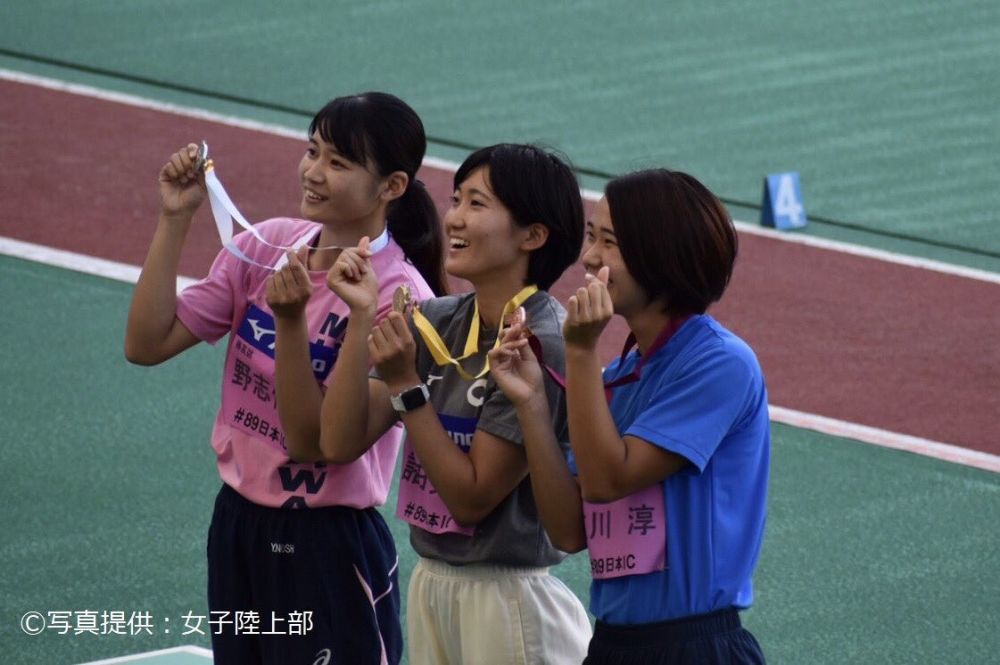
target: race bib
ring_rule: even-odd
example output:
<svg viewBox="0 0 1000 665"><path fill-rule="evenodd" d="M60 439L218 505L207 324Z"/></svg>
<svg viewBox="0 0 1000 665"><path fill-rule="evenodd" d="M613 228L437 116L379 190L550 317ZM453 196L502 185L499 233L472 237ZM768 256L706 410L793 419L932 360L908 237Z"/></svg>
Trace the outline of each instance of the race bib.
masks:
<svg viewBox="0 0 1000 665"><path fill-rule="evenodd" d="M268 442L279 451L284 449L284 435L281 429L278 415L274 382L274 362L275 330L273 317L255 305L250 303L247 313L233 337L226 359L221 410L227 424L264 442Z"/></svg>
<svg viewBox="0 0 1000 665"><path fill-rule="evenodd" d="M275 365L276 328L273 316L256 303L251 302L240 324L235 331L226 359L221 410L226 423L239 430L269 444L276 449L285 450L284 435L280 425L274 381ZM327 345L322 341L309 342L310 361L316 381L323 384L335 363L339 348ZM331 312L329 321L339 321ZM346 328L346 317L339 326Z"/></svg>
<svg viewBox="0 0 1000 665"><path fill-rule="evenodd" d="M403 468L400 480L396 516L411 525L434 534L455 533L472 537L475 528L463 526L454 520L443 501L434 489L407 439L404 445L404 453Z"/></svg>
<svg viewBox="0 0 1000 665"><path fill-rule="evenodd" d="M605 579L663 571L666 567L666 517L662 482L612 503L598 504L583 502L587 543L591 561L593 579Z"/></svg>

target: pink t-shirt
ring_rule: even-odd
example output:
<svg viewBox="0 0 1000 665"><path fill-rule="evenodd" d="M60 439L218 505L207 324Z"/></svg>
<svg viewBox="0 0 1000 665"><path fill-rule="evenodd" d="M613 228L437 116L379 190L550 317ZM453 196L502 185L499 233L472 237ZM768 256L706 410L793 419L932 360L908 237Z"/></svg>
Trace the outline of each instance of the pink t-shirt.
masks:
<svg viewBox="0 0 1000 665"><path fill-rule="evenodd" d="M393 427L362 456L348 465L291 462L287 455L275 397L274 317L265 300L265 284L272 271L241 261L224 249L217 257L207 277L184 290L178 298L177 317L201 340L214 343L229 332L220 406L211 436L221 479L249 500L263 506L296 508L341 505L364 508L385 503L401 439L401 427ZM349 309L325 284L325 271L310 271L313 294L306 307L312 365L317 380L325 391L348 323ZM392 239L371 258L379 283L379 318L390 311L393 293L400 284L408 284L419 300L434 295L416 268L406 260L400 247ZM289 246L311 241L322 229L318 223L278 217L255 226L268 243ZM273 266L283 258L284 251L260 243L249 233L240 233L233 239L240 250L256 263Z"/></svg>

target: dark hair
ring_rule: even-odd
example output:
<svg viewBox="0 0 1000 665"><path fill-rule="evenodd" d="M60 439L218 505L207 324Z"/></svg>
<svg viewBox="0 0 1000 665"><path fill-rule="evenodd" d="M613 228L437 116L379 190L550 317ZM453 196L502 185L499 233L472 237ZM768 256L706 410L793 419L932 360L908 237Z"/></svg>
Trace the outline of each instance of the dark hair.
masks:
<svg viewBox="0 0 1000 665"><path fill-rule="evenodd" d="M404 194L390 204L387 215L387 225L390 233L436 294L446 294L446 280L443 265L444 244L441 223L435 206L424 186L415 178L426 151L426 139L423 124L414 110L399 98L383 92L367 92L333 99L314 116L309 126L309 135L318 131L324 141L335 146L338 152L351 161L365 165L384 177L401 170L408 176L409 182Z"/></svg>
<svg viewBox="0 0 1000 665"><path fill-rule="evenodd" d="M620 251L629 273L642 287L651 299L662 299L669 314L676 315L704 313L710 304L720 299L730 280L738 249L737 234L728 211L718 198L695 178L685 173L660 168L631 173L610 181L604 189Z"/></svg>
<svg viewBox="0 0 1000 665"><path fill-rule="evenodd" d="M521 144L498 144L477 150L464 161L455 174L453 183L456 190L478 167L488 167L488 179L491 189L510 212L516 224L523 227L539 222L548 229L549 235L544 245L532 253L529 260L527 284L536 284L542 289L548 289L579 256L584 234L584 212L578 183L572 170L562 158L537 146Z"/></svg>

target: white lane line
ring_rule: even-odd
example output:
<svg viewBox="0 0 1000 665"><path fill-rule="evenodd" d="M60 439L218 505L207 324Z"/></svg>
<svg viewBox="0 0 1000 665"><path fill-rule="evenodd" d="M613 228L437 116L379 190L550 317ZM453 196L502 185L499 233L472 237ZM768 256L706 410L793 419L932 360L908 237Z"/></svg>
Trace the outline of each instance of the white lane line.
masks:
<svg viewBox="0 0 1000 665"><path fill-rule="evenodd" d="M132 655L82 663L79 665L112 665L120 663L139 662L155 657L164 656L174 654L187 654L199 656L212 660L212 651L205 648L194 646L181 646L136 654Z"/></svg>
<svg viewBox="0 0 1000 665"><path fill-rule="evenodd" d="M123 282L135 284L141 271L141 267L57 249L0 236L0 254L31 261ZM178 292L197 281L195 278L179 276L177 282Z"/></svg>
<svg viewBox="0 0 1000 665"><path fill-rule="evenodd" d="M735 221L735 226L740 232L786 242L808 246L915 268L996 284L1000 284L1000 273L961 266L934 260L911 256L813 236L797 234L793 232L782 232L741 221Z"/></svg>
<svg viewBox="0 0 1000 665"><path fill-rule="evenodd" d="M128 94L107 91L92 87L0 68L0 79L26 84L135 107L143 108L304 141L306 128L294 129L278 125L253 121L209 111L156 101ZM993 272L861 246L849 243L800 234L780 232L737 220L736 227L740 232L769 238L774 240L829 250L905 266L932 271L1000 285L1000 273ZM460 165L451 161L426 156L423 167L442 170L453 174ZM601 192L583 189L582 193L588 201L597 201L602 196Z"/></svg>
<svg viewBox="0 0 1000 665"><path fill-rule="evenodd" d="M1000 456L968 449L955 445L937 442L771 405L770 412L772 420L798 427L896 449L1000 473ZM0 236L0 255L5 255L128 283L136 283L140 272L139 267L7 238ZM189 277L178 277L178 291L197 280Z"/></svg>
<svg viewBox="0 0 1000 665"><path fill-rule="evenodd" d="M834 419L810 413L769 405L770 416L773 421L834 436L856 440L871 444L908 452L990 471L1000 474L1000 456L963 447Z"/></svg>

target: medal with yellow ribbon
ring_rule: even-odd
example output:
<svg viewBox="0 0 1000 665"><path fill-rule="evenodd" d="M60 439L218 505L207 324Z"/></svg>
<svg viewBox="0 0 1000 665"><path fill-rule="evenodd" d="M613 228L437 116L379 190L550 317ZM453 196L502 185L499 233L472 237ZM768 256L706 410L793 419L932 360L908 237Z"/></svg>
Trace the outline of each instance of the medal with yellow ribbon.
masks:
<svg viewBox="0 0 1000 665"><path fill-rule="evenodd" d="M413 321L420 335L430 352L436 364L440 366L453 365L463 379L470 380L481 378L489 372L489 359L487 358L483 368L475 375L470 374L462 367L461 362L479 353L479 343L480 321L478 306L478 301L476 301L468 335L461 356L457 358L452 357L446 345L430 322L417 308L413 308ZM521 307L524 302L538 290L537 285L530 285L519 292L505 305L500 318L501 324L513 313ZM499 330L493 348L498 348L501 342Z"/></svg>

